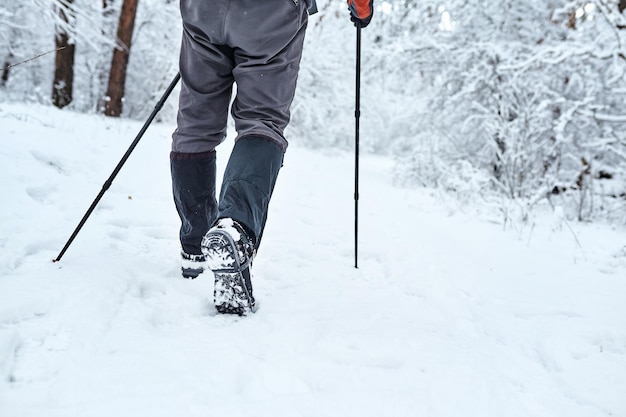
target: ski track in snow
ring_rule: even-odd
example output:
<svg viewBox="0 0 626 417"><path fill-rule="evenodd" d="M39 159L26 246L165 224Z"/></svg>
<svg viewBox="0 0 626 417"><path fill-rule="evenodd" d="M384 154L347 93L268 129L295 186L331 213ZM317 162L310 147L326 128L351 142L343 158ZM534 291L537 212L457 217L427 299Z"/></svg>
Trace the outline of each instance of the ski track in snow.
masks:
<svg viewBox="0 0 626 417"><path fill-rule="evenodd" d="M254 266L254 285L260 308L257 314L245 318L218 315L212 303L213 281L208 272L191 281L179 278L178 220L170 195L168 151L172 127L153 124L61 262L51 263L140 128L140 123L75 114L42 107L0 104L2 186L3 202L0 208L0 416L135 416L139 415L320 416L626 416L626 302L626 240L623 227L571 224L580 247L568 227L555 226L549 216L537 217L537 225L505 230L490 218L450 211L430 191L393 188L389 159L362 156L359 269L353 268L353 164L351 154L308 151L291 145L275 192L263 244ZM226 162L229 144L218 152L220 171Z"/></svg>

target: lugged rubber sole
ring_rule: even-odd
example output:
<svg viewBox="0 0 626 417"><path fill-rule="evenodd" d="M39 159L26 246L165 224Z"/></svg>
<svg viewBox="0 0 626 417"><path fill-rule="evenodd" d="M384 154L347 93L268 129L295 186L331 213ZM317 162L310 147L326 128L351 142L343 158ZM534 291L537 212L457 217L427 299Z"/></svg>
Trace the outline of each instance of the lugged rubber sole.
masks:
<svg viewBox="0 0 626 417"><path fill-rule="evenodd" d="M245 315L256 310L254 300L250 295L241 273L231 273L217 272L213 274L215 278L214 295L214 300L215 306L218 312L224 314L232 314Z"/></svg>
<svg viewBox="0 0 626 417"><path fill-rule="evenodd" d="M243 274L249 274L249 260L242 260L232 237L227 231L216 229L208 232L203 239L202 248L209 269L213 271L215 280L214 293L214 303L218 313L244 315L255 310L255 301L252 293L250 279L246 280Z"/></svg>
<svg viewBox="0 0 626 417"><path fill-rule="evenodd" d="M183 278L188 279L194 279L198 277L203 271L204 273L204 269L196 268L181 268L181 273Z"/></svg>

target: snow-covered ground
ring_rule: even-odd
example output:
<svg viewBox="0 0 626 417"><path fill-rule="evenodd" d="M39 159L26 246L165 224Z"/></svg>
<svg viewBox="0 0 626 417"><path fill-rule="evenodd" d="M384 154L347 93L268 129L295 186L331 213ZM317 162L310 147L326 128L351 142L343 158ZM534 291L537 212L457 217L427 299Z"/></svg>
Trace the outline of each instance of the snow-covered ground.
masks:
<svg viewBox="0 0 626 417"><path fill-rule="evenodd" d="M172 126L153 125L60 263L51 263L140 128L140 123L63 112L49 108L1 104L0 109L0 329L0 416L390 416L573 417L626 416L626 230L565 222L557 216L538 216L532 224L505 228L485 215L468 215L444 205L430 191L393 188L391 179L392 161L381 157L362 156L360 269L353 268L353 155L300 149L294 137L279 179L262 248L255 263L255 292L261 305L257 314L245 318L217 315L212 302L212 278L206 273L191 281L179 277L178 221L170 195L168 151ZM227 158L227 144L218 159L222 168Z"/></svg>

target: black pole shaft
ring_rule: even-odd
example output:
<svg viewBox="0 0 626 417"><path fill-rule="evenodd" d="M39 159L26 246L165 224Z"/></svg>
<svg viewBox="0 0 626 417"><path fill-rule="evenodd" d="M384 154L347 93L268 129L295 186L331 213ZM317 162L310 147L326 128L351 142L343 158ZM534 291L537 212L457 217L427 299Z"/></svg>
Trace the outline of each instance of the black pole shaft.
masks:
<svg viewBox="0 0 626 417"><path fill-rule="evenodd" d="M357 24L356 49L356 66L355 111L355 190L354 194L355 206L355 268L358 268L358 224L359 226L358 215L359 187L359 147L360 107L360 83L361 61L361 28L360 24Z"/></svg>
<svg viewBox="0 0 626 417"><path fill-rule="evenodd" d="M122 158L119 162L110 176L103 185L101 190L83 217L74 231L57 257L53 262L59 262L86 222L107 190L109 189L113 181L131 154L157 114L162 108L167 99L181 78L179 72L174 78L157 104L147 120L130 146Z"/></svg>

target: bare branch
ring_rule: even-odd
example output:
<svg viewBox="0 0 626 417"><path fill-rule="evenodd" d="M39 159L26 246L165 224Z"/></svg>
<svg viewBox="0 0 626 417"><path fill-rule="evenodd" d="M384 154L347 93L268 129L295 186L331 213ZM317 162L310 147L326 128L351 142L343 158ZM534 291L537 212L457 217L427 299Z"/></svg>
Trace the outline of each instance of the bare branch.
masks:
<svg viewBox="0 0 626 417"><path fill-rule="evenodd" d="M66 48L64 45L63 47L57 48L53 50L43 53L23 61L13 64L10 65L6 68L9 69L30 62L46 55L62 50Z"/></svg>

